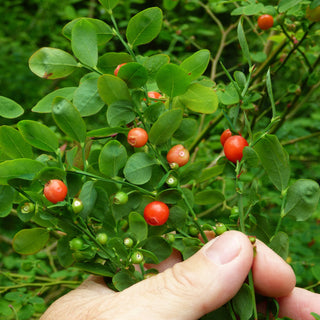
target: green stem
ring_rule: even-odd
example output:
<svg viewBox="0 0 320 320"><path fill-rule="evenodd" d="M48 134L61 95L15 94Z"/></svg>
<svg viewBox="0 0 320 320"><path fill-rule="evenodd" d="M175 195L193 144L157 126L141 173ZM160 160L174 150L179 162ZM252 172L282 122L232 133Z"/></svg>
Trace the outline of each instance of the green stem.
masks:
<svg viewBox="0 0 320 320"><path fill-rule="evenodd" d="M256 302L254 286L252 271L252 268L249 272L248 276L250 291L251 289L252 300L254 316L254 319L257 320L258 318L258 316Z"/></svg>

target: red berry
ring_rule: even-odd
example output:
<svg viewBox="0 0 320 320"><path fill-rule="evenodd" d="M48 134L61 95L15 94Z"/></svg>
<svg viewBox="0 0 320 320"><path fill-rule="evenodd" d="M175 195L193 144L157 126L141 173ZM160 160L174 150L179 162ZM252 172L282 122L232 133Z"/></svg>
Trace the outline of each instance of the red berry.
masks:
<svg viewBox="0 0 320 320"><path fill-rule="evenodd" d="M147 143L148 139L148 135L146 131L142 128L134 128L129 131L127 138L128 143L132 146L137 148L142 147Z"/></svg>
<svg viewBox="0 0 320 320"><path fill-rule="evenodd" d="M116 67L114 71L114 75L117 76L119 71L122 66L126 64L127 63L124 63L120 64Z"/></svg>
<svg viewBox="0 0 320 320"><path fill-rule="evenodd" d="M68 191L67 187L62 180L53 179L46 183L43 192L44 192L44 196L51 202L55 204L56 203L64 200L66 196Z"/></svg>
<svg viewBox="0 0 320 320"><path fill-rule="evenodd" d="M222 145L223 147L225 142L229 137L233 136L232 135L232 131L231 133L230 129L226 129L221 135L220 137L220 141Z"/></svg>
<svg viewBox="0 0 320 320"><path fill-rule="evenodd" d="M154 226L158 226L162 225L168 220L169 214L169 210L168 206L164 203L159 201L153 201L146 206L144 210L144 218L148 224Z"/></svg>
<svg viewBox="0 0 320 320"><path fill-rule="evenodd" d="M167 154L167 161L171 164L175 163L179 165L179 167L181 167L188 163L190 155L189 156L189 152L183 145L179 144L172 147Z"/></svg>
<svg viewBox="0 0 320 320"><path fill-rule="evenodd" d="M248 141L247 143L246 139L239 135L236 135L229 137L226 141L224 145L224 153L228 160L235 163L241 160L243 155L243 151L244 147L248 146Z"/></svg>
<svg viewBox="0 0 320 320"><path fill-rule="evenodd" d="M148 97L155 99L161 99L162 97L163 96L159 93L154 91L150 91L149 93L148 91Z"/></svg>
<svg viewBox="0 0 320 320"><path fill-rule="evenodd" d="M259 28L263 30L267 30L271 28L273 26L274 22L274 20L272 16L268 14L264 14L264 15L259 16L258 20L258 24Z"/></svg>

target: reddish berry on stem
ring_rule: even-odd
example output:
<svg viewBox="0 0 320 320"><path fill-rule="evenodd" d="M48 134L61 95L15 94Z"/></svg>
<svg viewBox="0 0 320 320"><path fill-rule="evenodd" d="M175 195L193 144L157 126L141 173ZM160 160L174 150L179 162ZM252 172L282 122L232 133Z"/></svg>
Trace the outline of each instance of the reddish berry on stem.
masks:
<svg viewBox="0 0 320 320"><path fill-rule="evenodd" d="M144 210L144 218L148 224L154 226L158 226L162 225L168 220L169 214L169 210L168 206L164 203L159 201L153 201L146 206Z"/></svg>
<svg viewBox="0 0 320 320"><path fill-rule="evenodd" d="M56 203L64 200L66 196L68 191L67 187L62 180L53 179L46 183L43 192L44 192L44 196L51 202L55 204Z"/></svg>
<svg viewBox="0 0 320 320"><path fill-rule="evenodd" d="M114 71L114 75L117 76L119 71L122 66L126 64L127 63L124 63L120 64L116 67Z"/></svg>
<svg viewBox="0 0 320 320"><path fill-rule="evenodd" d="M189 152L183 145L179 144L172 147L167 154L167 160L170 165L174 163L178 164L179 166L180 167L181 167L188 163L190 155L189 156Z"/></svg>
<svg viewBox="0 0 320 320"><path fill-rule="evenodd" d="M128 143L132 146L138 148L142 147L147 143L148 139L148 133L142 128L134 128L129 131L127 138Z"/></svg>
<svg viewBox="0 0 320 320"><path fill-rule="evenodd" d="M222 145L223 147L225 142L229 137L233 136L232 135L232 131L231 133L230 129L226 129L221 135L220 137L220 141Z"/></svg>
<svg viewBox="0 0 320 320"><path fill-rule="evenodd" d="M153 91L149 91L148 93L148 97L155 99L161 99L162 97L162 96L159 92Z"/></svg>
<svg viewBox="0 0 320 320"><path fill-rule="evenodd" d="M264 14L264 15L259 16L258 20L258 24L259 28L263 30L267 30L271 28L273 26L274 22L274 20L272 16L268 14Z"/></svg>
<svg viewBox="0 0 320 320"><path fill-rule="evenodd" d="M247 143L246 139L239 135L234 135L227 139L225 143L224 144L224 153L228 160L234 163L241 160L243 156L243 151L244 147L248 146L248 141Z"/></svg>

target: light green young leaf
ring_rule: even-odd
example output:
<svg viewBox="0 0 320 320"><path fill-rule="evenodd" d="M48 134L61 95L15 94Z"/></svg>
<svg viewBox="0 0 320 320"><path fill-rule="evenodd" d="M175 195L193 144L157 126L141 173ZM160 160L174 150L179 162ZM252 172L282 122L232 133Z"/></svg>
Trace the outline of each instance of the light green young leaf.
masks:
<svg viewBox="0 0 320 320"><path fill-rule="evenodd" d="M104 7L108 10L111 10L118 4L119 0L99 0L99 1L102 5Z"/></svg>
<svg viewBox="0 0 320 320"><path fill-rule="evenodd" d="M241 19L240 19L237 30L239 42L241 47L244 58L248 61L249 67L253 66L252 65L249 49L248 45L243 28Z"/></svg>
<svg viewBox="0 0 320 320"><path fill-rule="evenodd" d="M97 36L96 31L93 25L88 21L84 19L80 19L72 28L72 39L71 41L72 49L76 57L85 65L93 68L96 67L98 60L98 47Z"/></svg>
<svg viewBox="0 0 320 320"><path fill-rule="evenodd" d="M11 119L12 119L16 118L20 116L24 113L24 109L17 103L11 99L8 98L3 96L0 96L0 117Z"/></svg>
<svg viewBox="0 0 320 320"><path fill-rule="evenodd" d="M129 43L132 47L144 44L151 42L155 38L156 38L160 31L162 26L162 19L163 17L161 9L157 7L152 7L142 11L138 13L130 19L127 27L126 34Z"/></svg>

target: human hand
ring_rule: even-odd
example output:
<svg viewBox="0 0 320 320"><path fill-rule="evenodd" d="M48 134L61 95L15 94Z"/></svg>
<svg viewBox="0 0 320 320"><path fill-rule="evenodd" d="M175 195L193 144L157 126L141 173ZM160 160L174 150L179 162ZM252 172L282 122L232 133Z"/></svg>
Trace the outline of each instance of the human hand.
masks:
<svg viewBox="0 0 320 320"><path fill-rule="evenodd" d="M147 319L160 320L166 319L185 320L195 320L223 305L235 295L245 280L251 267L256 290L260 294L279 298L281 316L287 316L299 320L314 320L310 312L320 313L320 296L302 289L295 288L295 277L291 267L269 248L261 242L257 241L257 255L253 257L252 245L245 235L237 231L229 231L208 243L194 255L182 263L180 256L176 253L159 265L159 274L136 284L121 292L114 292L105 285L102 278L92 276L79 287L56 301L41 318L41 320L50 320L54 319L65 320L88 320L92 319L97 320Z"/></svg>

